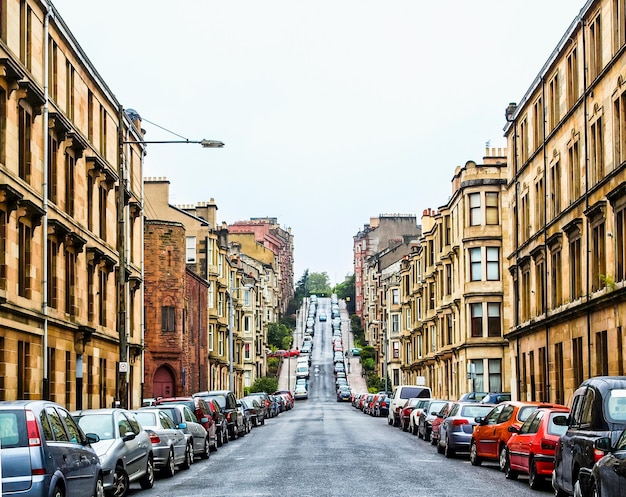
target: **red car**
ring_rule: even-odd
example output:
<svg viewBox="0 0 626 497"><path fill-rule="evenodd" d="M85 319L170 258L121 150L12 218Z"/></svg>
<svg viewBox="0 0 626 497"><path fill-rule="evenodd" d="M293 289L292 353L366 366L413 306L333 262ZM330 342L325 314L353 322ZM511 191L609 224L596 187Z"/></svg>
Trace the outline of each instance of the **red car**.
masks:
<svg viewBox="0 0 626 497"><path fill-rule="evenodd" d="M430 441L431 445L437 446L439 442L440 436L440 426L443 421L448 415L454 403L453 401L448 401L440 410L437 415L433 420L431 424L431 428Z"/></svg>
<svg viewBox="0 0 626 497"><path fill-rule="evenodd" d="M409 398L401 409L399 413L400 417L400 422L399 427L404 431L408 431L409 427L410 420L410 416L413 409L417 407L418 403L424 399L416 398Z"/></svg>
<svg viewBox="0 0 626 497"><path fill-rule="evenodd" d="M519 428L514 425L507 430L512 433L507 443L507 455L504 472L507 479L516 479L519 473L529 474L529 484L532 489L536 489L540 487L546 478L551 476L554 468L554 460L555 450L561 436L566 432L569 413L569 409L562 406L538 408L527 418L523 425Z"/></svg>

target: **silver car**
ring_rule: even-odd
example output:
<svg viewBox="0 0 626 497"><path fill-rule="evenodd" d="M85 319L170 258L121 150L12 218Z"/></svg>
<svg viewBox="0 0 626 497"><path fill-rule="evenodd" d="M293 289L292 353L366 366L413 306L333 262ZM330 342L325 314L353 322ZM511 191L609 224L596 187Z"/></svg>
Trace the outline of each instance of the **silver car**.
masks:
<svg viewBox="0 0 626 497"><path fill-rule="evenodd" d="M153 450L150 438L137 421L134 415L128 410L117 408L107 408L76 411L72 412L72 416L84 432L97 434L100 440L91 444L100 459L102 468L105 474L104 479L104 491L112 497L125 497L128 492L130 483L138 481L143 489L153 488L154 480Z"/></svg>
<svg viewBox="0 0 626 497"><path fill-rule="evenodd" d="M165 476L170 477L174 475L176 465L187 470L193 462L193 450L192 446L184 432L179 428L165 412L158 410L143 410L133 411L142 427L148 434L152 442L154 455L155 468Z"/></svg>

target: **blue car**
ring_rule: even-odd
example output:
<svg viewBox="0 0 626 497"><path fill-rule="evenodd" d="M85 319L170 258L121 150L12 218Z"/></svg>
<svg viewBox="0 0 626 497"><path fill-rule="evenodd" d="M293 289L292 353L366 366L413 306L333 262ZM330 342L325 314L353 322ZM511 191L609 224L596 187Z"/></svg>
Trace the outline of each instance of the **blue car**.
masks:
<svg viewBox="0 0 626 497"><path fill-rule="evenodd" d="M69 412L55 402L40 400L0 401L0 442L2 449L2 497L12 496L27 497L78 497L85 496L104 497L103 472L98 456L90 444L99 442L99 436L91 433L86 435L72 418Z"/></svg>

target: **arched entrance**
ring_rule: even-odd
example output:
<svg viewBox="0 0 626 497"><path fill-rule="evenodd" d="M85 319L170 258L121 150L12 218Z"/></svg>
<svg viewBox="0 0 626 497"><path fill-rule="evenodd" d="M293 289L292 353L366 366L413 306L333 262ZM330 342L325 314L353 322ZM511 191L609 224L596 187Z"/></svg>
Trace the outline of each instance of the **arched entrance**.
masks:
<svg viewBox="0 0 626 497"><path fill-rule="evenodd" d="M155 372L153 379L153 394L155 398L162 397L172 397L176 396L174 385L174 378L170 370L167 366L160 366Z"/></svg>

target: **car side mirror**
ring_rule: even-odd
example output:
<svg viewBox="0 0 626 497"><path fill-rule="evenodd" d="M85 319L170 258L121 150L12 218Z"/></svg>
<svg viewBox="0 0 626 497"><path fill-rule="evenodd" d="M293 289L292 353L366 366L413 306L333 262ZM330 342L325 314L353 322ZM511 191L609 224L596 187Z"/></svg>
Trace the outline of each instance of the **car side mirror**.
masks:
<svg viewBox="0 0 626 497"><path fill-rule="evenodd" d="M122 437L122 439L124 442L128 441L133 440L137 437L136 436L134 432L130 432L128 433Z"/></svg>
<svg viewBox="0 0 626 497"><path fill-rule="evenodd" d="M179 429L183 430L187 428L187 424L183 422L182 424L181 422L178 426Z"/></svg>
<svg viewBox="0 0 626 497"><path fill-rule="evenodd" d="M206 417L202 417L204 418L201 418L200 422L203 424L208 422L208 418Z"/></svg>
<svg viewBox="0 0 626 497"><path fill-rule="evenodd" d="M474 419L476 423L480 425L481 424L483 424L484 418L480 416L479 417L475 417L475 419Z"/></svg>
<svg viewBox="0 0 626 497"><path fill-rule="evenodd" d="M514 425L512 425L508 427L508 432L515 433L520 433L520 429L516 426Z"/></svg>
<svg viewBox="0 0 626 497"><path fill-rule="evenodd" d="M606 453L611 451L611 438L609 437L602 437L597 439L594 443L594 449L596 449L602 451Z"/></svg>
<svg viewBox="0 0 626 497"><path fill-rule="evenodd" d="M100 441L100 438L98 434L94 433L87 433L86 435L86 439L89 444L91 444L96 443Z"/></svg>

